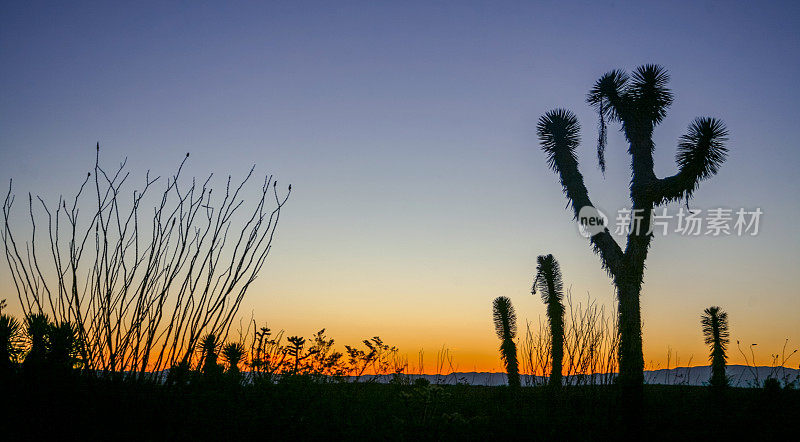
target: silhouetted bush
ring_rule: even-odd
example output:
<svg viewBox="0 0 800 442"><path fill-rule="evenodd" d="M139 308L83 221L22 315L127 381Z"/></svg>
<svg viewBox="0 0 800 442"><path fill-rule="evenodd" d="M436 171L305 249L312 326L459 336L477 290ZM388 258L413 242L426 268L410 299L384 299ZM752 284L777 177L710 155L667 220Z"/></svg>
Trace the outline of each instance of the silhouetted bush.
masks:
<svg viewBox="0 0 800 442"><path fill-rule="evenodd" d="M610 385L616 379L617 363L617 351L619 335L616 330L616 315L606 315L604 307L598 305L596 301L587 297L586 303L573 303L571 294L567 291L565 308L564 339L563 383L569 385ZM530 385L538 385L552 370L552 350L551 339L552 333L549 322L545 323L540 318L536 329L530 321L526 325L526 333L522 340L522 365L526 383Z"/></svg>
<svg viewBox="0 0 800 442"><path fill-rule="evenodd" d="M102 372L104 376L154 377L167 367L197 363L199 340L206 334L225 340L246 293L267 259L282 209L288 199L292 186L281 196L273 177L267 176L254 194L245 188L252 179L254 168L237 184L228 177L222 192L212 192L211 176L204 180L186 179L181 175L188 153L173 174L163 180L146 173L142 185L132 190L125 160L114 170L108 171L101 165L99 143L93 168L76 193L49 206L44 198L28 197L26 217L18 218L13 211L15 199L10 185L4 202L2 238L9 270L21 304L31 348L23 364L28 372L43 364L47 345L53 345L53 363L66 367L74 361L89 372ZM51 314L56 325L51 342L46 338L44 313ZM32 233L23 241L16 235L20 223Z"/></svg>

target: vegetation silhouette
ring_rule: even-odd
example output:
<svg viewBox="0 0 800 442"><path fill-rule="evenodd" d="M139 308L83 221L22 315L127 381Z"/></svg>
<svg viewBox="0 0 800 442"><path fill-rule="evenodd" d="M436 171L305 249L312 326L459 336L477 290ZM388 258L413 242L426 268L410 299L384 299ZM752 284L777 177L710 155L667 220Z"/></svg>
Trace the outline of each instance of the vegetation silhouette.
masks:
<svg viewBox="0 0 800 442"><path fill-rule="evenodd" d="M231 324L242 298L267 255L278 214L263 208L265 191L272 188L279 211L286 200L278 198L274 185L264 185L259 201L233 251L223 248L227 232L234 231L232 214L242 203L236 188L228 187L219 219L209 205L210 195L193 184L187 192L176 190L180 170L170 181L155 210L153 239L142 253L125 254L126 246L142 239L140 231L128 231L123 222L113 232L123 173L107 174L96 163L94 175L106 180L88 228L76 234L77 210L60 201L53 220L65 215L70 232L64 261L59 253L59 227L51 227L55 282L49 282L34 255L38 247L32 238L21 248L10 230L12 197L5 198L3 239L23 312L22 321L4 313L5 302L0 302L0 381L4 399L16 407L0 417L22 423L16 426L0 423L13 441L15 428L25 432L26 440L55 430L62 439L80 431L83 438L107 439L116 435L147 439L197 436L233 439L263 435L336 439L451 439L532 437L616 435L630 423L616 417L621 406L605 377L596 383L595 372L613 373L616 323L607 324L602 310L593 304L574 310L568 292L565 300L560 266L552 255L539 256L533 291L539 290L547 306L548 344L535 347L549 349L550 385L576 385L545 397L541 388L496 389L470 386L460 378L454 385L431 384L422 374L422 353L418 378L411 378L407 359L377 336L338 352L323 328L311 337L290 336L253 322L231 343ZM749 422L777 429L800 406L800 395L771 377L759 393L727 389L733 399L726 411L737 431ZM647 386L649 402L664 405L658 416L644 416L651 425L668 420L692 429L697 435L718 434L696 410L707 404L697 389ZM493 302L493 316L510 387L521 386L516 347L516 314L509 298L500 296ZM726 313L712 306L703 317L704 332L712 350L712 366L721 361L723 379L728 338ZM96 263L85 267L84 244L94 234ZM205 209L207 233L196 229L192 216L202 216ZM128 220L137 225L141 200L137 199ZM437 357L437 370L440 375L447 356ZM209 244L202 241L204 235L221 235ZM161 315L174 318L160 323Z"/></svg>
<svg viewBox="0 0 800 442"><path fill-rule="evenodd" d="M618 337L616 322L616 315L606 315L606 307L587 295L586 302L574 302L571 294L567 289L562 304L565 310L564 321L564 357L562 369L562 385L578 386L612 385L616 377L618 359L617 355ZM548 318L544 321L539 318L538 327L534 327L531 321L527 321L525 334L522 340L522 373L527 374L524 379L526 384L532 386L550 383L547 374L552 372L552 331Z"/></svg>
<svg viewBox="0 0 800 442"><path fill-rule="evenodd" d="M239 366L244 359L245 353L246 351L242 343L228 343L223 347L222 354L224 360L227 366L226 372L234 376L238 376L240 374L240 370Z"/></svg>
<svg viewBox="0 0 800 442"><path fill-rule="evenodd" d="M717 306L713 306L705 309L701 319L702 328L705 344L710 345L711 349L709 359L711 363L712 373L709 383L714 387L720 388L728 386L729 380L726 374L727 348L729 342L728 319L728 315Z"/></svg>
<svg viewBox="0 0 800 442"><path fill-rule="evenodd" d="M219 344L217 338L213 333L209 333L202 338L200 342L201 358L201 365L200 370L206 379L212 381L217 381L222 373L222 368L217 362L218 358Z"/></svg>
<svg viewBox="0 0 800 442"><path fill-rule="evenodd" d="M0 377L9 376L14 369L19 356L22 352L22 327L18 320L12 316L1 312L5 306L6 301L0 299Z"/></svg>
<svg viewBox="0 0 800 442"><path fill-rule="evenodd" d="M561 272L559 264L552 254L538 256L537 272L532 289L532 294L536 294L537 287L547 308L547 314L551 337L551 354L552 366L549 381L550 387L562 387L562 365L564 353L564 310L563 302L564 292Z"/></svg>
<svg viewBox="0 0 800 442"><path fill-rule="evenodd" d="M306 342L305 338L297 336L292 336L286 339L291 345L287 347L287 352L290 357L294 359L294 363L293 368L291 374L298 374L299 366L300 362L310 357L310 354L303 355L303 349Z"/></svg>
<svg viewBox="0 0 800 442"><path fill-rule="evenodd" d="M597 80L587 96L587 102L598 110L600 121L597 154L601 170L605 172L605 157L607 122L618 122L626 139L631 160L630 198L633 212L641 216L641 223L629 231L624 252L605 226L598 232L591 232L590 243L616 288L618 300L619 334L619 381L633 402L641 403L641 391L644 380L640 296L648 250L653 236L650 227L652 211L657 206L691 198L701 181L717 173L727 154L726 143L728 132L723 122L713 118L698 118L691 123L686 134L680 138L676 159L678 173L665 178L658 178L654 171L653 152L655 147L652 138L654 128L662 122L673 99L673 94L666 86L669 79L667 71L661 66L649 64L638 67L631 76L621 70L610 71ZM550 168L557 173L576 220L583 222L580 218L581 210L593 206L578 165L576 150L580 140L578 120L572 112L564 109L554 109L541 116L537 126L537 133Z"/></svg>
<svg viewBox="0 0 800 442"><path fill-rule="evenodd" d="M21 438L66 437L79 436L88 439L133 436L140 438L248 438L265 434L280 438L388 439L419 440L517 438L521 435L544 439L557 434L571 440L591 434L600 437L613 436L628 427L617 415L621 405L608 384L594 384L590 377L574 377L584 383L560 390L558 395L549 395L542 388L509 389L466 385L462 380L452 386L432 383L426 377L407 377L408 362L397 357L397 349L375 337L357 346L348 346L351 359L334 350L334 341L321 330L310 339L282 339L283 332L272 333L268 326L258 327L254 321L248 330L240 331L238 341L225 344L214 335L204 335L198 347L198 358L191 365L182 362L161 376L143 378L114 376L82 369L79 358L71 359L70 377L52 377L58 370L61 351L53 352L57 326L46 317L37 315L25 321L36 325L31 331L45 329L43 338L34 340L45 349L39 376L25 376L21 363L0 379L4 398L15 406L1 416L5 435L14 440L18 430ZM736 434L771 435L781 433L800 404L800 391L780 389L779 384L767 382L764 390L731 388L729 403L720 417ZM709 427L709 417L695 410L716 405L696 386L646 386L648 402L659 405L659 412L643 416L647 425L660 425L666 420L674 423L660 435L719 435L721 430ZM580 371L588 348L598 342L589 339L587 344L565 343L565 348L580 354L574 366ZM14 352L28 360L34 339L27 338ZM596 319L576 313L577 329L591 328ZM238 373L238 365L268 368ZM226 373L222 374L221 358L227 365ZM509 301L507 317L514 317ZM512 320L503 321L511 332ZM572 339L584 340L576 334Z"/></svg>
<svg viewBox="0 0 800 442"><path fill-rule="evenodd" d="M145 175L143 184L131 190L126 161L110 171L101 166L98 142L93 170L86 175L76 193L70 197L60 196L56 204L47 204L43 198L28 196L26 217L20 218L14 213L15 201L11 183L3 205L3 243L10 273L18 296L31 349L22 364L30 371L42 365L48 350L62 367L77 361L86 372L115 376L147 378L171 368L177 373L197 363L198 353L207 372L216 371L218 347L211 351L210 341L200 342L213 336L217 345L225 341L245 295L268 257L282 210L291 192L291 185L282 196L273 177L268 175L256 189L248 189L254 168L237 184L229 176L221 192L212 192L211 175L204 180L185 179L182 175L188 152L172 175L164 178ZM30 231L23 241L17 230Z"/></svg>
<svg viewBox="0 0 800 442"><path fill-rule="evenodd" d="M508 297L500 296L493 301L493 317L496 334L501 341L500 350L501 358L506 368L509 387L521 387L517 356L517 349L514 340L517 332L516 315L511 301Z"/></svg>
<svg viewBox="0 0 800 442"><path fill-rule="evenodd" d="M22 366L23 370L28 376L35 377L42 376L45 372L47 366L48 352L48 335L50 331L50 320L44 313L37 313L35 314L30 314L25 317L25 334L29 349L24 358Z"/></svg>

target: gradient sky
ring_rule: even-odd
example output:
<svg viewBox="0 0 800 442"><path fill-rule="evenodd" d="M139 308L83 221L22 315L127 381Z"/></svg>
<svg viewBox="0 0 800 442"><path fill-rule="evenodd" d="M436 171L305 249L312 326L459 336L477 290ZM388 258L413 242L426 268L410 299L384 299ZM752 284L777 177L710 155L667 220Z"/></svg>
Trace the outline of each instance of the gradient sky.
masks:
<svg viewBox="0 0 800 442"><path fill-rule="evenodd" d="M761 231L756 237L656 237L648 259L642 301L646 361L663 364L668 347L678 352L682 362L706 363L699 318L704 307L719 304L729 312L733 340L758 344L761 364L789 338L794 349L800 341L800 220L797 125L800 120L800 5L796 2L652 2L347 2L78 2L2 2L0 14L0 183L13 177L17 194L29 191L51 198L76 189L92 162L97 140L107 165L128 157L131 170L141 178L147 169L164 175L190 151L189 174L243 175L252 164L295 189L281 220L272 255L240 312L306 337L323 326L341 345L376 335L413 356L422 346L431 372L435 351L445 345L454 352L459 370L500 370L491 317L491 299L509 295L521 320L545 314L541 300L529 294L537 254L554 253L576 298L590 295L610 307L614 290L585 239L578 235L556 177L547 167L535 135L537 117L553 106L575 110L582 124L581 166L594 203L612 211L627 205L628 160L624 143L616 128L610 132L605 179L598 170L594 156L597 116L583 101L592 83L607 70L654 62L669 68L676 100L663 124L656 131L656 172L660 176L674 173L675 142L695 116L722 117L731 131L730 156L718 176L702 184L692 207L762 208ZM0 296L19 309L7 269L0 270ZM743 362L734 349L731 363Z"/></svg>

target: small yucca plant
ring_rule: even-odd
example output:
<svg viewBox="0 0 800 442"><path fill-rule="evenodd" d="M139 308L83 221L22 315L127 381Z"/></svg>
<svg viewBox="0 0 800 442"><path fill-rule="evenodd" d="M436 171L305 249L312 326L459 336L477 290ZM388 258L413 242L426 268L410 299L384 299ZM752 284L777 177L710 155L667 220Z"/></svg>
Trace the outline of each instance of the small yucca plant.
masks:
<svg viewBox="0 0 800 442"><path fill-rule="evenodd" d="M48 355L49 347L49 335L51 324L47 315L40 313L27 315L25 319L25 336L28 346L28 350L23 362L23 367L28 371L36 371L41 370L45 366Z"/></svg>
<svg viewBox="0 0 800 442"><path fill-rule="evenodd" d="M244 359L245 351L244 345L240 343L230 343L225 345L222 351L222 356L228 367L228 372L232 374L239 373L239 365L242 361Z"/></svg>
<svg viewBox="0 0 800 442"><path fill-rule="evenodd" d="M549 380L549 386L562 386L562 373L564 334L563 283L559 264L552 254L538 256L537 274L533 286L532 293L535 294L538 289L547 308L547 313L551 334L551 344L552 368Z"/></svg>
<svg viewBox="0 0 800 442"><path fill-rule="evenodd" d="M48 326L48 347L47 358L48 362L52 367L67 372L73 369L77 361L78 343L77 330L70 322L63 322L57 325L53 323Z"/></svg>
<svg viewBox="0 0 800 442"><path fill-rule="evenodd" d="M215 375L221 370L217 363L218 355L218 344L216 336L212 333L208 333L200 340L201 360L201 372L205 375Z"/></svg>
<svg viewBox="0 0 800 442"><path fill-rule="evenodd" d="M710 385L716 387L724 387L728 385L728 379L726 375L727 346L729 342L728 320L727 313L723 311L717 306L713 306L705 309L704 313L701 317L702 328L706 344L711 346L709 358L711 362L712 374L710 381Z"/></svg>
<svg viewBox="0 0 800 442"><path fill-rule="evenodd" d="M17 357L21 352L20 342L22 338L22 328L19 322L12 316L5 314L0 314L0 373L5 373L11 371L17 361Z"/></svg>
<svg viewBox="0 0 800 442"><path fill-rule="evenodd" d="M493 303L493 316L496 333L501 342L500 350L501 358L505 364L507 373L509 386L514 387L520 387L520 378L519 374L516 347L514 340L517 331L516 322L516 315L511 300L507 297L502 296L496 298Z"/></svg>

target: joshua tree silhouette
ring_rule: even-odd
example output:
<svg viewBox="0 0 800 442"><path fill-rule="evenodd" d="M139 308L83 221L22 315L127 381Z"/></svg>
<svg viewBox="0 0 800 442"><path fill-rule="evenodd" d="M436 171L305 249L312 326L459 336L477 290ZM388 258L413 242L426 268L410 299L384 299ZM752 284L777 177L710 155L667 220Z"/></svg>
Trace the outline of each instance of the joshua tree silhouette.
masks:
<svg viewBox="0 0 800 442"><path fill-rule="evenodd" d="M507 373L509 386L513 387L517 387L521 386L518 368L516 345L513 340L517 332L515 311L509 298L502 296L496 298L493 303L493 315L496 333L501 340L501 344L500 348L501 358L505 364Z"/></svg>
<svg viewBox="0 0 800 442"><path fill-rule="evenodd" d="M598 232L591 232L590 243L601 259L603 267L612 279L617 291L620 341L619 353L620 383L640 393L644 381L640 308L640 295L647 253L652 237L650 226L652 211L655 206L691 198L701 181L715 174L727 155L727 150L724 146L728 132L721 121L711 118L698 118L689 126L688 133L679 139L677 157L678 173L666 178L657 178L653 169L653 130L664 118L673 98L671 91L666 87L669 77L665 69L657 65L645 65L637 68L631 77L621 70L614 70L603 75L588 94L587 101L598 110L600 117L600 133L597 153L601 170L605 170L606 121L618 122L629 145L628 151L631 156L630 196L634 213L641 218L641 224L627 235L627 243L623 251L605 226ZM549 165L559 176L562 186L577 219L582 208L593 206L578 167L576 149L579 143L579 124L574 114L565 109L556 109L546 113L538 122L537 131L542 148L547 155Z"/></svg>
<svg viewBox="0 0 800 442"><path fill-rule="evenodd" d="M710 379L710 385L716 387L724 387L728 385L728 379L725 372L727 356L726 354L729 341L728 320L726 312L722 311L720 307L715 306L704 309L704 313L701 317L701 322L706 344L711 346L709 358L711 362L712 371L712 375Z"/></svg>
<svg viewBox="0 0 800 442"><path fill-rule="evenodd" d="M549 382L549 386L562 386L562 369L564 337L564 307L562 303L563 297L563 283L559 264L552 254L538 256L537 272L531 293L536 294L537 287L547 308L547 313L551 334L552 367Z"/></svg>

